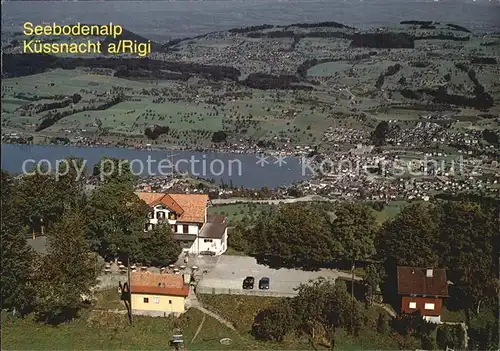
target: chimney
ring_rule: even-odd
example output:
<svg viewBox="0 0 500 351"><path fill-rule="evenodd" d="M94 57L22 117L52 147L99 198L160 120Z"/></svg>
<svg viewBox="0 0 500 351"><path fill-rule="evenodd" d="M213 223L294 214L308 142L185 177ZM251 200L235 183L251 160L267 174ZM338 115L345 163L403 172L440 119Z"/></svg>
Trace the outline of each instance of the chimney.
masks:
<svg viewBox="0 0 500 351"><path fill-rule="evenodd" d="M433 276L433 269L427 269L426 272L426 277L428 278L432 278Z"/></svg>

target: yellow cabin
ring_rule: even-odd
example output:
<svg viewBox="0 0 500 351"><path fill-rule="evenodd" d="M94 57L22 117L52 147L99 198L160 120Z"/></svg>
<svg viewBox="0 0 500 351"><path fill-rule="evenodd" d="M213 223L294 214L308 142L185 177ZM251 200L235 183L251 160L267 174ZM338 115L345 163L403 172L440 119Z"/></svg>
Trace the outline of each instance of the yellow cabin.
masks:
<svg viewBox="0 0 500 351"><path fill-rule="evenodd" d="M189 285L184 283L184 278L180 275L154 273L150 272L133 272L131 275L130 287L131 291L131 303L132 313L137 315L166 316L173 314L178 315L185 312L185 300L189 293Z"/></svg>

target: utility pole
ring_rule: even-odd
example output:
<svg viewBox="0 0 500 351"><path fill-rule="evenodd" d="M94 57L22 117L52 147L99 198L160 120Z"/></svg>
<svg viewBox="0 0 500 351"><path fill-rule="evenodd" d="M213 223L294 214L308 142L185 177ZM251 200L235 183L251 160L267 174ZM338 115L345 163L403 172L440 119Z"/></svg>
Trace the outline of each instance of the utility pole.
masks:
<svg viewBox="0 0 500 351"><path fill-rule="evenodd" d="M130 322L133 327L133 317L131 301L131 284L130 267L130 263L129 254L127 253L127 271L128 289L128 293L130 316Z"/></svg>
<svg viewBox="0 0 500 351"><path fill-rule="evenodd" d="M353 253L351 272L352 271L351 293L352 295L352 304L351 309L352 307L351 314L351 333L354 334L354 312L355 306L354 287L354 276L355 262L355 258Z"/></svg>
<svg viewBox="0 0 500 351"><path fill-rule="evenodd" d="M351 291L352 297L351 295L352 300L351 313L351 334L354 334L354 311L355 307L354 288L354 278L355 260L354 239L354 234L352 234L351 237L351 248L352 258L351 277L352 281L351 282Z"/></svg>

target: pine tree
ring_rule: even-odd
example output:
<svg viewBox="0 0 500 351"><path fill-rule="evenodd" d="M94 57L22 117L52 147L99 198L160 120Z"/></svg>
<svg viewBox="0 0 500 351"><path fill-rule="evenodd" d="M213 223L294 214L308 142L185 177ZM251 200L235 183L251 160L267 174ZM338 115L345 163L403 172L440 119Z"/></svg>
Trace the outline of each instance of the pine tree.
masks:
<svg viewBox="0 0 500 351"><path fill-rule="evenodd" d="M16 208L14 198L12 180L7 173L2 171L1 176L1 198L2 202L1 211L2 218L1 223L1 272L0 283L2 308L24 314L29 313L32 307L34 290L30 282L34 253L27 244L23 231L23 227L20 215Z"/></svg>
<svg viewBox="0 0 500 351"><path fill-rule="evenodd" d="M85 217L82 211L75 210L64 214L62 220L56 224L48 234L48 254L41 258L37 266L36 283L37 298L36 303L36 311L40 319L52 323L56 323L72 319L83 305L82 296L89 296L92 288L96 282L97 272L97 262L90 251L90 247L85 239Z"/></svg>

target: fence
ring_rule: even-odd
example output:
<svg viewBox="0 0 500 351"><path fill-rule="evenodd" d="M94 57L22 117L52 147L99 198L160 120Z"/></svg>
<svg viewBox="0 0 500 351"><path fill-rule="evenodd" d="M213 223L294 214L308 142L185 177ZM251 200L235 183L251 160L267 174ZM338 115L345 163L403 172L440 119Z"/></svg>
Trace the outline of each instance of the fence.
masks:
<svg viewBox="0 0 500 351"><path fill-rule="evenodd" d="M217 295L221 294L226 295L238 295L257 296L280 297L293 297L297 295L297 292L289 293L291 292L284 292L264 290L257 289L255 290L233 289L227 288L217 288L209 287L198 284L196 287L196 293L199 294Z"/></svg>

